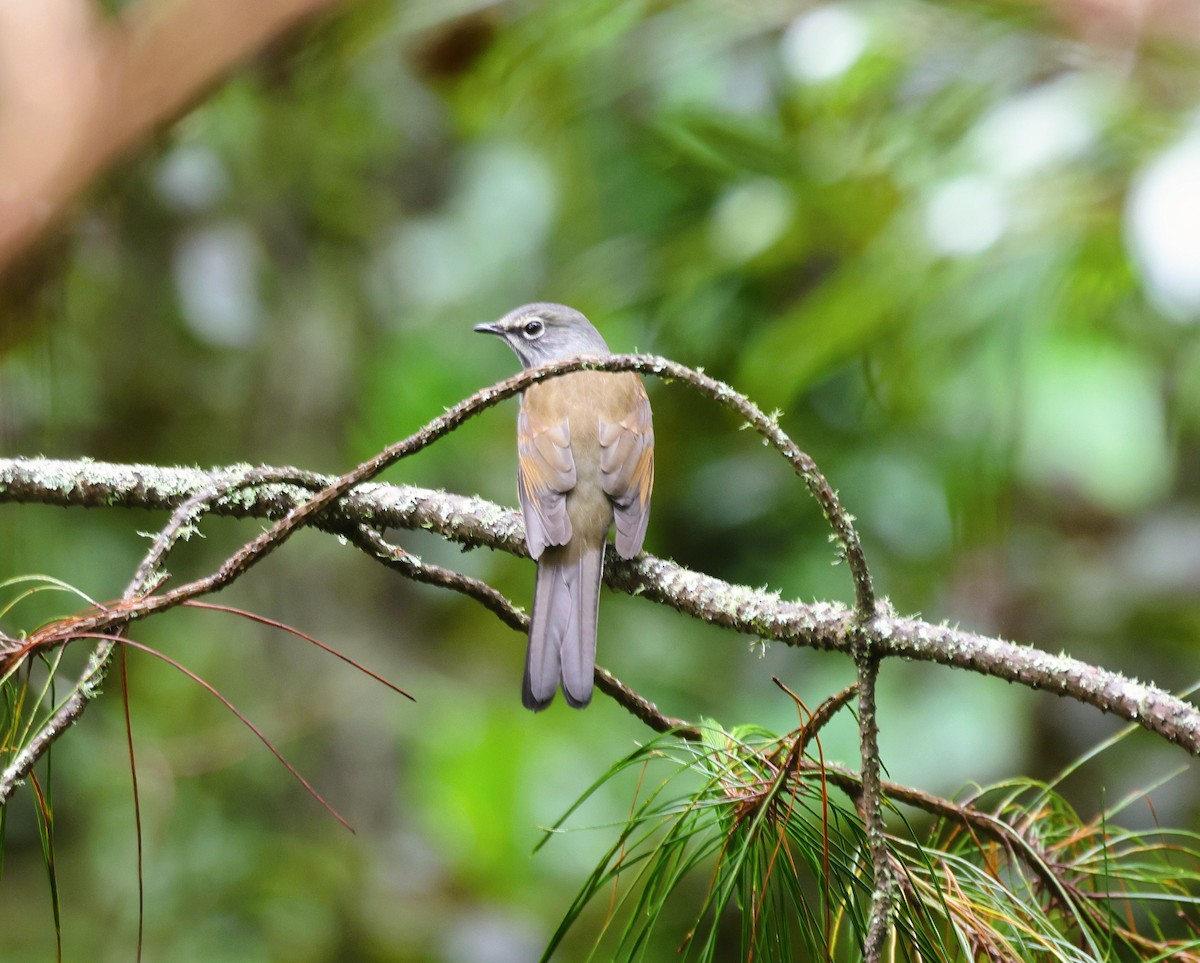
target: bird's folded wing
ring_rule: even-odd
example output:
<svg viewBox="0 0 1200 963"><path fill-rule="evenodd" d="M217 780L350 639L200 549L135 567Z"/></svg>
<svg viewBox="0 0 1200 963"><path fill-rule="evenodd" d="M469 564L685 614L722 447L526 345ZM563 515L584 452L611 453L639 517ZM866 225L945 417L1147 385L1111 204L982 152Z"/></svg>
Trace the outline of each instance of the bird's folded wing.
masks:
<svg viewBox="0 0 1200 963"><path fill-rule="evenodd" d="M549 424L541 423L522 406L518 419L518 493L527 532L527 545L533 558L539 558L546 546L566 544L572 536L571 523L566 510L566 495L576 484L576 469L570 446L569 423L565 420Z"/></svg>
<svg viewBox="0 0 1200 963"><path fill-rule="evenodd" d="M616 529L616 549L622 557L631 558L641 550L649 518L650 500L654 478L654 438L650 405L643 386L635 375L630 382L629 403L626 412L616 421L601 419L599 429L601 481L604 490L613 501Z"/></svg>

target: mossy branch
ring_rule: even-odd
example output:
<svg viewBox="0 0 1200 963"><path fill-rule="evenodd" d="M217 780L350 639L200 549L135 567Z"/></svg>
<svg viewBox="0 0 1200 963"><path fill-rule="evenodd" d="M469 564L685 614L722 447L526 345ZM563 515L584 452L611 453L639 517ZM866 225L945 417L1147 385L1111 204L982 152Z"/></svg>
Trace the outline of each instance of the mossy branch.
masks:
<svg viewBox="0 0 1200 963"><path fill-rule="evenodd" d="M901 616L882 608L863 628L881 658L898 657L964 669L1078 701L1133 722L1196 755L1200 754L1200 709L1162 689L1075 658L941 624ZM626 562L613 554L606 562L605 579L610 588L674 608L684 614L752 636L786 644L854 655L855 612L837 601L806 603L782 598L766 590L731 584L648 554ZM39 503L69 507L109 507L172 510L219 478L248 470L248 465L207 469L28 458L0 458L0 503ZM485 499L413 486L365 483L330 503L324 522L366 524L375 529L424 529L464 546L483 547L526 556L520 514ZM243 518L278 519L310 497L309 488L297 484L269 483L219 496L208 507L213 514ZM334 478L312 475L326 485Z"/></svg>

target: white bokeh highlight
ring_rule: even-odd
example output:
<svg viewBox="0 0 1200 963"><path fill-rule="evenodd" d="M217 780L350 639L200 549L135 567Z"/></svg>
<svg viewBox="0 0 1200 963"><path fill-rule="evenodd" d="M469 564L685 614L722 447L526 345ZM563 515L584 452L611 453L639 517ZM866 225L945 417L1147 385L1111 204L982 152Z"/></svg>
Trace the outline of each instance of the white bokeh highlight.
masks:
<svg viewBox="0 0 1200 963"><path fill-rule="evenodd" d="M228 193L229 177L222 162L213 150L199 145L181 145L170 151L159 164L154 174L154 187L156 195L177 212L199 212L212 208Z"/></svg>
<svg viewBox="0 0 1200 963"><path fill-rule="evenodd" d="M1027 178L1074 159L1093 145L1098 135L1098 125L1105 98L1099 82L1088 76L1070 74L1010 97L981 117L972 134L974 152L981 167L1000 177L1010 179Z"/></svg>
<svg viewBox="0 0 1200 963"><path fill-rule="evenodd" d="M1049 180L1095 147L1114 93L1109 82L1091 73L1071 72L1005 98L983 114L965 140L965 154L958 161L960 171L935 184L922 198L923 229L931 250L947 257L968 257L984 253L1017 228L1048 223L1059 208L1060 196Z"/></svg>
<svg viewBox="0 0 1200 963"><path fill-rule="evenodd" d="M399 317L398 310L415 306L425 310L436 310L460 303L491 286L502 283L518 291L534 286L541 269L540 252L552 228L557 210L556 184L548 164L535 152L515 143L496 142L481 145L470 155L451 196L439 211L402 221L379 253L370 271L371 290L383 314Z"/></svg>
<svg viewBox="0 0 1200 963"><path fill-rule="evenodd" d="M260 335L264 313L259 290L258 272L262 254L259 243L248 227L238 222L228 222L198 229L185 234L176 245L172 260L172 270L185 324L199 339L218 347L242 348L253 344Z"/></svg>
<svg viewBox="0 0 1200 963"><path fill-rule="evenodd" d="M789 190L778 181L768 178L758 178L734 186L726 190L716 201L708 226L709 241L715 252L727 261L744 262L765 251L781 237L791 224L796 204Z"/></svg>
<svg viewBox="0 0 1200 963"><path fill-rule="evenodd" d="M1195 323L1200 317L1200 123L1148 164L1135 179L1127 200L1125 212L1126 239L1132 255L1141 270L1148 298L1165 316L1181 322Z"/></svg>
<svg viewBox="0 0 1200 963"><path fill-rule="evenodd" d="M855 64L866 49L868 41L868 29L863 17L849 6L842 4L821 6L796 18L784 32L781 42L781 54L784 67L794 79L807 83L822 83L839 77Z"/></svg>
<svg viewBox="0 0 1200 963"><path fill-rule="evenodd" d="M973 174L944 181L934 187L925 200L923 215L923 224L926 237L932 249L941 254L951 256L967 256L981 253L995 244L1004 234L1009 224L1009 204L1002 186L994 178Z"/></svg>

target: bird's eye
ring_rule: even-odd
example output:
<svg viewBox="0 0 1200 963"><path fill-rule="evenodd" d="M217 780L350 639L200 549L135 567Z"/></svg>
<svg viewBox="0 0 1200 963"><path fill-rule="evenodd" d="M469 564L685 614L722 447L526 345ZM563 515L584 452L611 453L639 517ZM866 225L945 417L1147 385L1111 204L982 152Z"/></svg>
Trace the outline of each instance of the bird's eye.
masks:
<svg viewBox="0 0 1200 963"><path fill-rule="evenodd" d="M523 333L526 338L531 339L539 338L544 332L545 328L544 322L539 319L535 318L528 321L523 328Z"/></svg>

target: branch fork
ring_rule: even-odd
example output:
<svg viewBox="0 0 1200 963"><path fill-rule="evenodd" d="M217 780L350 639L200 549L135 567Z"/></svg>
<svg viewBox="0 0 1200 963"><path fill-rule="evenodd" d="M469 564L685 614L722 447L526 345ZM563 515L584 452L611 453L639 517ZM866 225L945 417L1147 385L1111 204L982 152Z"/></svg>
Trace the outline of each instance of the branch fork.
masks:
<svg viewBox="0 0 1200 963"><path fill-rule="evenodd" d="M474 578L425 562L382 538L386 527L425 528L461 543L526 554L523 529L516 513L482 499L371 481L388 467L444 437L467 420L536 383L579 370L632 371L682 383L734 412L781 454L808 488L827 520L851 575L855 601L853 608L834 603L801 604L767 592L733 585L646 554L632 560L610 559L604 577L610 586L756 637L849 653L856 663L861 772L855 793L864 824L875 886L863 959L881 960L897 887L883 822L884 790L878 753L875 686L882 660L898 656L965 668L1073 698L1124 717L1195 754L1200 753L1200 710L1163 690L1060 655L895 615L877 596L853 520L812 458L748 398L701 372L655 355L617 355L602 359L576 359L527 370L477 392L348 473L335 478L294 469L240 466L216 471L32 459L0 459L0 501L173 509L171 519L156 539L118 604L48 626L26 639L0 638L0 672L32 651L55 647L84 635L116 635L132 622L220 589L266 557L302 526L314 525L334 533L412 579L446 587L477 599L514 630L525 631L528 619L496 590ZM274 524L238 550L209 576L167 589L163 562L173 545L208 512L273 519ZM74 723L97 693L116 643L108 639L97 644L74 692L0 775L0 806L55 739ZM698 728L666 714L598 666L595 684L654 730L696 739Z"/></svg>

